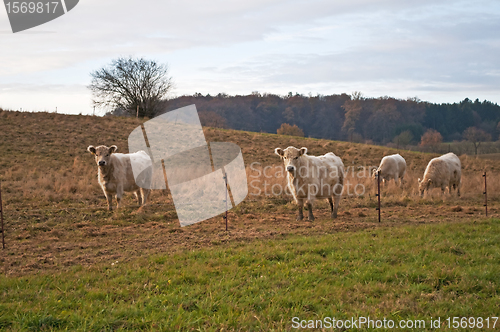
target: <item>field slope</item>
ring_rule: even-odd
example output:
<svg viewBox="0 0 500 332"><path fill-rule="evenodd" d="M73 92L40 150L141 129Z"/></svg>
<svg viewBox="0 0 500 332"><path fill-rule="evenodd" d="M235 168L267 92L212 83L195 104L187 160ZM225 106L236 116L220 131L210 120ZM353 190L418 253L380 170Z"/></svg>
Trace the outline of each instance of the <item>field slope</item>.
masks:
<svg viewBox="0 0 500 332"><path fill-rule="evenodd" d="M16 330L231 330L291 330L292 318L319 319L327 316L344 318L369 315L374 318L409 319L456 316L499 316L499 220L500 166L493 160L460 156L463 167L463 195L441 197L437 191L421 199L416 190L417 177L421 177L427 163L434 155L360 144L205 128L206 141L234 142L242 148L251 192L245 201L229 213L229 233L220 216L192 226L180 228L169 191L153 191L150 205L139 211L129 194L121 211L108 212L103 194L97 184L97 170L92 157L86 150L87 145L116 144L121 152L127 152L127 136L144 120L3 111L0 115L0 173L6 232L6 248L0 256L1 280L0 328ZM271 191L285 184L274 147L307 146L311 155L334 151L349 169L348 180L352 188L359 184L365 190L346 194L340 205L339 218L331 221L326 202L317 202L314 223L295 221L296 207L288 195ZM357 173L364 167L378 164L382 156L397 152L404 156L409 166L406 182L402 190L391 184L383 189L382 223L377 223L373 180ZM482 175L484 170L488 172L489 218L484 217ZM265 176L264 169L272 170L272 176Z"/></svg>

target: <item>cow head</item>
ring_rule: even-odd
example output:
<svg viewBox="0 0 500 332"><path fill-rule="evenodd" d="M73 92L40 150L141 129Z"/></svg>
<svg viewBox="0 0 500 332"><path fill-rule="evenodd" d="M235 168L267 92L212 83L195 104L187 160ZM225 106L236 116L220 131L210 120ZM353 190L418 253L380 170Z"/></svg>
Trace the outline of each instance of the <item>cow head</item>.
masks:
<svg viewBox="0 0 500 332"><path fill-rule="evenodd" d="M114 145L108 148L109 147L102 145L97 147L97 148L91 145L87 148L88 151L94 155L95 155L95 160L98 166L103 167L108 166L110 163L111 154L117 151L117 147Z"/></svg>
<svg viewBox="0 0 500 332"><path fill-rule="evenodd" d="M429 179L425 181L418 178L418 180L420 196L423 196L426 189L427 190L428 190L432 181L433 180Z"/></svg>
<svg viewBox="0 0 500 332"><path fill-rule="evenodd" d="M294 174L300 165L300 157L307 153L307 148L303 147L300 149L291 146L283 150L280 148L275 148L275 153L280 156L283 160L286 171L290 172L290 173Z"/></svg>

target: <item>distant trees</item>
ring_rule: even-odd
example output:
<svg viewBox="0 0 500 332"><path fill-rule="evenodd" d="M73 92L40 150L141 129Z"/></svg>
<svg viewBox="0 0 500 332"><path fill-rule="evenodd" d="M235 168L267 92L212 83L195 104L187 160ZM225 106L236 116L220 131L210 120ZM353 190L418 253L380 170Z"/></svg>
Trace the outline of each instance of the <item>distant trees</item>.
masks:
<svg viewBox="0 0 500 332"><path fill-rule="evenodd" d="M107 108L113 110L117 109L135 116L137 111L139 117L152 117L160 111L161 102L172 88L172 80L168 75L168 69L166 65L161 65L154 61L144 59L124 58L119 58L112 61L110 65L95 71L91 73L92 81L88 87L92 92L94 105L101 108Z"/></svg>
<svg viewBox="0 0 500 332"><path fill-rule="evenodd" d="M294 136L304 137L304 132L296 125L292 125L285 123L283 123L280 128L277 129L277 134L281 135L285 135Z"/></svg>
<svg viewBox="0 0 500 332"><path fill-rule="evenodd" d="M404 146L402 147L409 145L413 140L413 135L410 130L407 130L400 133L400 134L394 137L393 142L394 143L398 146Z"/></svg>
<svg viewBox="0 0 500 332"><path fill-rule="evenodd" d="M463 133L463 138L468 141L472 143L474 145L475 155L477 155L477 152L479 147L481 143L482 142L491 140L491 135L487 133L483 130L475 127L468 127Z"/></svg>
<svg viewBox="0 0 500 332"><path fill-rule="evenodd" d="M226 119L221 116L214 111L200 111L202 112L198 112L199 117L202 125L203 126L218 128L227 128L226 121Z"/></svg>
<svg viewBox="0 0 500 332"><path fill-rule="evenodd" d="M433 129L428 129L423 135L421 138L421 141L419 145L422 147L429 147L434 151L437 146L441 143L443 139L441 134L437 131Z"/></svg>
<svg viewBox="0 0 500 332"><path fill-rule="evenodd" d="M228 128L251 131L274 133L284 123L297 125L303 132L305 136L320 138L361 142L371 141L375 144L386 144L392 142L401 146L421 142L421 138L429 128L440 134L442 141L462 140L464 130L471 126L479 128L496 138L500 133L500 127L496 127L500 121L500 106L487 101L471 101L466 99L458 103L448 104L434 104L422 101L417 98L409 98L405 100L388 97L368 98L357 92L351 94L306 96L292 93L282 96L274 94L256 92L248 95L229 96L225 94L211 96L198 93L191 96L182 96L168 100L165 111L171 110L195 103L199 112L207 111L214 112L225 119ZM427 142L425 138L422 145L435 148L434 143Z"/></svg>
<svg viewBox="0 0 500 332"><path fill-rule="evenodd" d="M362 104L361 100L363 99L361 92L354 91L352 95L350 100L347 100L342 106L345 112L344 117L344 122L342 127L342 131L346 134L349 141L352 141L353 137L352 137L356 129L356 126L359 122L362 112Z"/></svg>

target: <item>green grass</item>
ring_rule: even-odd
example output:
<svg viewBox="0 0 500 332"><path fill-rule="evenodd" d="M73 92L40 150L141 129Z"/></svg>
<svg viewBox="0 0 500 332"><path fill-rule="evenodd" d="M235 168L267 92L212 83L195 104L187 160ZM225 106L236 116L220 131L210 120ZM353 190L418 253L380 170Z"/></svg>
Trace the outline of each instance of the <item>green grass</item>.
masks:
<svg viewBox="0 0 500 332"><path fill-rule="evenodd" d="M46 274L42 272L21 277L0 277L0 329L40 331L65 330L98 331L124 330L205 331L277 331L291 330L293 317L310 320L326 317L346 318L362 316L378 319L422 319L455 317L490 317L500 315L500 220L485 219L472 223L461 222L387 228L349 233L339 233L316 237L293 237L283 240L243 242L125 261L103 262L88 268L76 265L59 273Z"/></svg>

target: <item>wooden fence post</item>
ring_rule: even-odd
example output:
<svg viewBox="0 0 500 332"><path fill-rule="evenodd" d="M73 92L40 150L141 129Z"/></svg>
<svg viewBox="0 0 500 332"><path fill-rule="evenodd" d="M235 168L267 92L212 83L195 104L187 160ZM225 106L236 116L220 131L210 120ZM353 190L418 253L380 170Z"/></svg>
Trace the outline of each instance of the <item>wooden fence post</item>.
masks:
<svg viewBox="0 0 500 332"><path fill-rule="evenodd" d="M380 175L381 171L379 170L377 173L377 192L376 196L378 197L378 207L375 209L378 210L378 218L379 224L381 221L381 204L380 187Z"/></svg>
<svg viewBox="0 0 500 332"><path fill-rule="evenodd" d="M484 180L484 192L483 192L485 199L484 197L484 201L485 213L486 217L488 216L487 201L487 179L486 172L485 170L483 174Z"/></svg>
<svg viewBox="0 0 500 332"><path fill-rule="evenodd" d="M2 242L2 248L5 249L5 243L4 226L3 209L1 191L1 180L0 183L0 216L1 224Z"/></svg>
<svg viewBox="0 0 500 332"><path fill-rule="evenodd" d="M226 195L225 202L226 206L225 211L225 216L223 216L223 218L225 221L225 230L228 231L228 193L227 178L227 174L224 170L224 174L223 178L225 182L225 189Z"/></svg>

